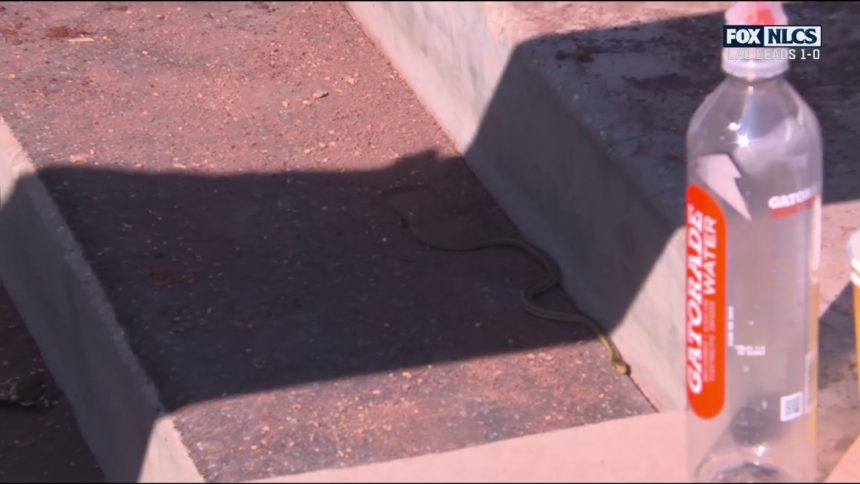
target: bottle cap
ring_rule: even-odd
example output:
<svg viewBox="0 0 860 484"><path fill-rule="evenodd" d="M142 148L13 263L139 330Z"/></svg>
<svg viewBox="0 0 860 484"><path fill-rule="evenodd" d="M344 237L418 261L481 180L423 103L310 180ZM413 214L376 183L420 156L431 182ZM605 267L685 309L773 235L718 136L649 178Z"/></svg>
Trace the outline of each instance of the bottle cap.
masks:
<svg viewBox="0 0 860 484"><path fill-rule="evenodd" d="M722 57L722 68L724 72L734 76L750 80L767 78L781 75L789 69L788 51L784 48L723 48ZM737 2L725 12L725 25L787 25L788 21L787 16L780 2Z"/></svg>

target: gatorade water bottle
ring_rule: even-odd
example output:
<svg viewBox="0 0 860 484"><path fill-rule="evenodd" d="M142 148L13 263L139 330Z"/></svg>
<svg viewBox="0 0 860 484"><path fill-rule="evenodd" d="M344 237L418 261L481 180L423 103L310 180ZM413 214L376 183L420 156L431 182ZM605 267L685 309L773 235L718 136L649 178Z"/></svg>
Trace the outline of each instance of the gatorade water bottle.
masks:
<svg viewBox="0 0 860 484"><path fill-rule="evenodd" d="M702 482L811 482L816 475L815 439L818 329L817 272L819 264L822 173L822 144L816 116L783 76L789 68L788 50L723 48L722 67L727 77L704 101L692 118L687 135L688 180L686 214L686 381L688 401L688 455L691 480ZM737 3L726 12L726 25L785 25L787 18L779 2Z"/></svg>

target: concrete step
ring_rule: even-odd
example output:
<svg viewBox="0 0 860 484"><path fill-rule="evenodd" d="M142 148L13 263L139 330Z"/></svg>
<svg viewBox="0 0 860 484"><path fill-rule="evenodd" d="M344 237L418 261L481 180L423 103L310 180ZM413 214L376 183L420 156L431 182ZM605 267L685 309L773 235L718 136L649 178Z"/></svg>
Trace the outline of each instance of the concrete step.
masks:
<svg viewBox="0 0 860 484"><path fill-rule="evenodd" d="M262 482L690 482L686 472L686 444L685 432L686 412L670 411L620 419L482 445L460 450L369 465L284 476L256 481ZM858 438L823 482L858 482L860 478L860 440ZM659 445L649 445L659 441Z"/></svg>
<svg viewBox="0 0 860 484"><path fill-rule="evenodd" d="M658 2L469 2L455 6L433 2L356 2L348 4L367 32L392 61L466 157L469 164L520 230L560 262L568 294L606 327L633 368L632 377L652 402L663 411L684 407L683 302L684 136L688 121L702 100L722 79L719 64L723 2L676 3ZM820 60L794 61L789 80L813 107L822 124L826 154L821 285L820 452L823 469L830 469L860 430L854 340L845 243L860 219L860 177L852 158L860 147L855 119L860 102L852 87L860 78L860 70L851 60L860 37L855 25L860 10L834 4L791 3L786 8L793 23L822 25L828 36Z"/></svg>

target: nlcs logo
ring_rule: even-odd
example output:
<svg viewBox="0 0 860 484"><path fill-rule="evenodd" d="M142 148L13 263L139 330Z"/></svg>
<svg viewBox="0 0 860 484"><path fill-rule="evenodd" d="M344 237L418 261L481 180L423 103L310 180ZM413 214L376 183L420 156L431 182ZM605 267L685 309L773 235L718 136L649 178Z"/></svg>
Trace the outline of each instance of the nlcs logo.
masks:
<svg viewBox="0 0 860 484"><path fill-rule="evenodd" d="M723 29L723 46L736 48L745 47L821 47L821 26L756 26L726 25Z"/></svg>

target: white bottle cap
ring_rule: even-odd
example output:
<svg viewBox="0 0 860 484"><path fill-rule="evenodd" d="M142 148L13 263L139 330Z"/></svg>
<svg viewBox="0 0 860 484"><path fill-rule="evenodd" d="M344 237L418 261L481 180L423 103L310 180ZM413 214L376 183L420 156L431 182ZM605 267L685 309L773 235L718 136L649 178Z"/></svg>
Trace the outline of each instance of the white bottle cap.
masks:
<svg viewBox="0 0 860 484"><path fill-rule="evenodd" d="M769 78L780 75L787 71L789 67L789 61L787 57L787 49L781 48L723 48L722 55L722 67L723 71L733 76L749 80ZM780 2L737 2L725 12L725 25L787 25L787 16Z"/></svg>

